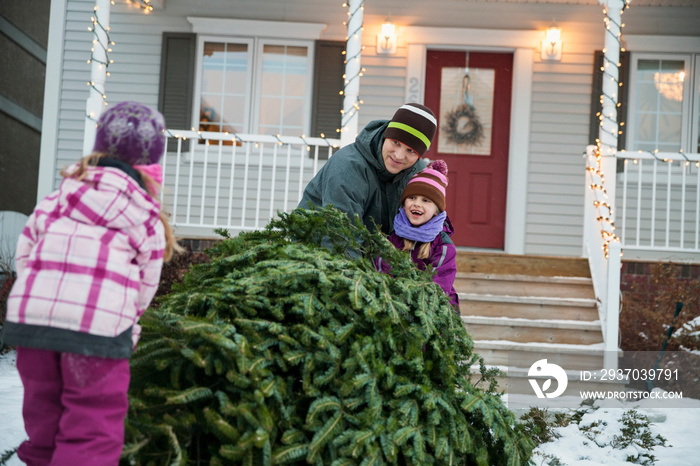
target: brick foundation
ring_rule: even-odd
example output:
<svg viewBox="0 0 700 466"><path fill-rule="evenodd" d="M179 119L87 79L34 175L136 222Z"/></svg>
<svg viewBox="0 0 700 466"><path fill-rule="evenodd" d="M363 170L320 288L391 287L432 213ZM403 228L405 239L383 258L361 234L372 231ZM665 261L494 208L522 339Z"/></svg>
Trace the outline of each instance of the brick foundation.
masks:
<svg viewBox="0 0 700 466"><path fill-rule="evenodd" d="M661 291L655 289L657 285L653 281L653 266L660 262L622 261L620 280L620 288L623 293L633 293L637 294L642 293L649 294ZM672 275L675 276L680 283L696 281L700 278L700 264L691 264L669 263L672 270Z"/></svg>

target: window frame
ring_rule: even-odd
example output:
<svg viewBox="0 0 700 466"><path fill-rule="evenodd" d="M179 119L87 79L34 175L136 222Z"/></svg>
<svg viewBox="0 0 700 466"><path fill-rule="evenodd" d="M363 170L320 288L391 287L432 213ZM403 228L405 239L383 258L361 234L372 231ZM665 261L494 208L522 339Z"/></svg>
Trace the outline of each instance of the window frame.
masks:
<svg viewBox="0 0 700 466"><path fill-rule="evenodd" d="M234 42L238 40L252 39L256 44L256 58L259 41L271 41L286 45L297 45L302 44L307 47L307 58L309 73L306 92L308 97L304 110L307 114L304 119L304 134L308 134L311 129L314 92L314 77L319 72L315 68L315 45L328 25L323 23L308 23L285 21L268 21L202 17L191 16L186 19L192 26L192 33L196 34L194 82L193 93L192 124L198 131L200 118L199 111L201 103L201 77L203 53L203 45L205 41L213 41ZM253 109L248 116L247 126L252 131L257 131L257 123L251 124L259 114L259 102L255 104L247 103L247 109ZM256 69L263 64L261 60L253 59L253 65ZM253 86L260 71L253 70Z"/></svg>
<svg viewBox="0 0 700 466"><path fill-rule="evenodd" d="M639 150L635 146L636 136L635 132L637 116L637 89L636 78L638 71L638 64L640 60L683 61L687 73L693 73L696 75L685 79L683 99L681 111L681 125L680 148L683 152L694 152L693 136L693 121L697 119L697 115L693 115L693 108L690 99L698 99L691 94L694 84L698 79L695 63L698 54L688 53L635 52L631 52L630 61L629 77L627 122L625 123L627 136L625 149L629 151ZM700 92L695 90L695 95Z"/></svg>
<svg viewBox="0 0 700 466"><path fill-rule="evenodd" d="M315 66L314 54L315 50L315 45L314 41L310 40L286 39L282 44L281 39L274 39L263 37L255 37L255 56L253 62L255 68L253 71L253 90L252 94L254 101L251 107L251 120L252 124L249 127L252 133L259 134L259 128L260 102L262 95L260 87L262 82L262 70L263 62L262 57L265 45L280 45L296 47L306 47L307 53L306 58L307 74L304 92L305 98L303 109L304 115L301 134L283 134L286 136L295 136L308 135L311 127L311 120Z"/></svg>
<svg viewBox="0 0 700 466"><path fill-rule="evenodd" d="M250 70L254 62L251 50L254 48L254 40L250 38L215 36L205 36L198 33L195 51L195 71L193 93L193 101L192 114L193 130L199 131L201 118L200 116L202 88L202 80L204 56L203 57L204 45L207 42L240 43L246 43L249 48L249 53L247 63L248 74L246 80L246 94L244 116L244 126L249 127L251 118L250 113L252 92L247 92L254 84L252 80L253 76ZM244 133L247 131L240 131Z"/></svg>
<svg viewBox="0 0 700 466"><path fill-rule="evenodd" d="M202 87L203 58L204 44L213 42L224 43L246 44L248 48L245 109L244 114L244 128L240 132L244 134L259 134L259 123L261 92L262 62L263 49L265 45L275 45L305 47L307 51L306 59L307 67L307 75L305 79L304 93L306 97L303 107L303 128L301 134L285 134L285 136L297 136L309 134L311 122L314 76L314 41L310 40L286 39L277 38L210 35L197 35L192 116L192 120L195 130L199 130Z"/></svg>

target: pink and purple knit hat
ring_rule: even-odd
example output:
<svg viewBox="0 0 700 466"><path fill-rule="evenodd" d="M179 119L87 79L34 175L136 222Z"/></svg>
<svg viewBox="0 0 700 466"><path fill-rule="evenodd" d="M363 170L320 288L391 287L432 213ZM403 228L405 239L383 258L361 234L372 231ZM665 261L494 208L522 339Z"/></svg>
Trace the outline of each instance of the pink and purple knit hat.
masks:
<svg viewBox="0 0 700 466"><path fill-rule="evenodd" d="M447 175L448 171L447 164L442 160L437 160L432 162L424 169L415 175L409 182L403 192L401 200L401 205L403 205L407 197L419 195L427 198L433 201L442 213L446 208L445 194L448 183Z"/></svg>
<svg viewBox="0 0 700 466"><path fill-rule="evenodd" d="M127 101L116 104L104 112L98 120L96 137L93 151L105 153L109 156L123 161L132 165L148 165L158 163L164 153L166 140L165 133L165 121L163 115L157 111L137 102Z"/></svg>

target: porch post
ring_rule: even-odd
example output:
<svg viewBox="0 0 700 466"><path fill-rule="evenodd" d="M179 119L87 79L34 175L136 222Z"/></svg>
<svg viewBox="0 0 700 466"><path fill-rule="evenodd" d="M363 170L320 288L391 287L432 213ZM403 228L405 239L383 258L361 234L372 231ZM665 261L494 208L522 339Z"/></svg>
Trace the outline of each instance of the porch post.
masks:
<svg viewBox="0 0 700 466"><path fill-rule="evenodd" d="M625 0L598 0L605 8L605 44L603 66L601 125L599 131L600 165L601 171L608 181L606 185L607 199L610 209L608 217L611 224L614 226L616 185L616 160L615 155L617 151L619 124L618 119L619 69L622 14L626 4ZM618 238L609 238L608 255L606 263L605 281L602 285L605 289L604 299L601 303L604 317L604 365L606 369L617 369L618 365L617 357L619 333L619 306L621 254L621 246Z"/></svg>
<svg viewBox="0 0 700 466"><path fill-rule="evenodd" d="M347 29L347 40L345 60L344 95L343 108L341 122L341 132L340 137L342 147L353 142L358 133L359 87L359 81L361 73L361 59L362 47L361 42L362 36L364 0L348 0L349 5Z"/></svg>
<svg viewBox="0 0 700 466"><path fill-rule="evenodd" d="M91 73L89 87L89 96L86 103L86 113L84 129L83 154L88 155L92 150L96 133L96 121L101 114L105 104L105 84L108 62L107 50L110 46L108 35L110 15L110 0L96 0L93 13L95 20L93 24L93 49L91 61Z"/></svg>
<svg viewBox="0 0 700 466"><path fill-rule="evenodd" d="M607 262L607 283L603 285L607 287L604 305L606 309L603 333L604 337L604 368L611 369L617 370L618 366L619 314L619 295L620 283L621 253L621 246L619 241L611 241L609 245L609 256Z"/></svg>

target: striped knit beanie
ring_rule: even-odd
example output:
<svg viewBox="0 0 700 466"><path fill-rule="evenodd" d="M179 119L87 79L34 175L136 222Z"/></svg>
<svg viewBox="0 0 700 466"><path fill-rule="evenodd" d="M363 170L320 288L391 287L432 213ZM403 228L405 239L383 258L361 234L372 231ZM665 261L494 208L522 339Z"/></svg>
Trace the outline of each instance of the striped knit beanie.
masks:
<svg viewBox="0 0 700 466"><path fill-rule="evenodd" d="M429 199L435 203L441 212L445 211L446 207L445 193L448 182L447 174L448 172L447 164L442 160L436 160L428 165L426 168L414 176L409 182L403 192L401 200L401 205L403 205L407 197L420 195Z"/></svg>
<svg viewBox="0 0 700 466"><path fill-rule="evenodd" d="M137 102L126 101L117 104L104 112L100 117L97 124L96 137L93 152L104 152L107 156L121 160L132 165L146 165L158 163L163 155L165 148L165 121L161 113Z"/></svg>
<svg viewBox="0 0 700 466"><path fill-rule="evenodd" d="M436 119L433 113L429 108L417 103L407 103L397 110L384 133L384 138L393 139L398 141L408 146L422 157L428 149L435 134L437 125Z"/></svg>

